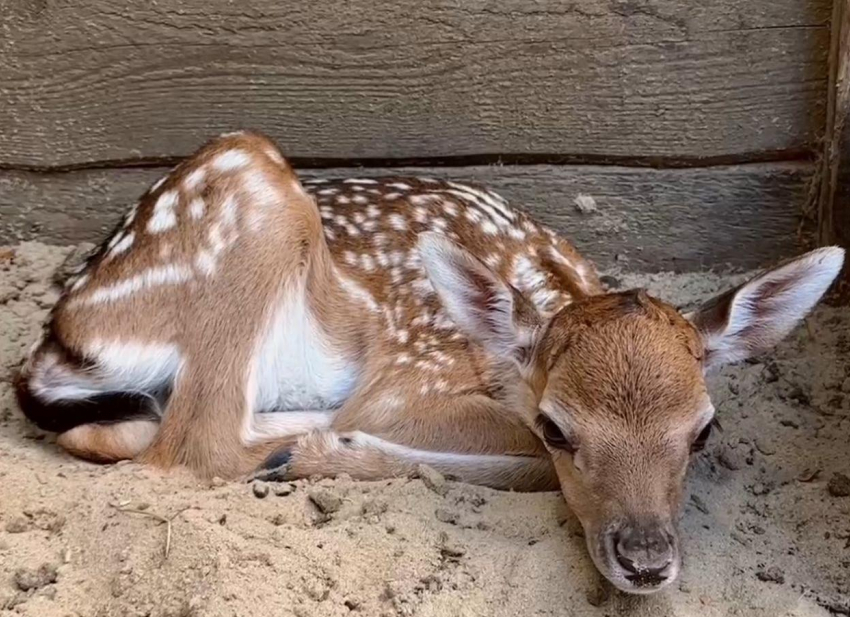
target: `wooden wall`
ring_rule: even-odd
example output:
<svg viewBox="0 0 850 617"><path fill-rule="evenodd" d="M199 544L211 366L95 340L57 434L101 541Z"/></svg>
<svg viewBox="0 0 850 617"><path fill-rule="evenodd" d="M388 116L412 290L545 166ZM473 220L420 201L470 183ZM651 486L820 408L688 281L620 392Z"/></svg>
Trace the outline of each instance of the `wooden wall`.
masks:
<svg viewBox="0 0 850 617"><path fill-rule="evenodd" d="M813 157L825 124L831 0L597 0L290 0L167 0L133 3L122 0L0 0L0 242L36 237L61 242L96 239L154 178L213 134L239 128L256 128L273 136L304 173L338 175L346 173L410 173L412 166L429 174L482 180L575 239L580 248L607 266L617 260L635 269L687 269L720 265L755 266L795 251L799 219L815 166ZM597 210L582 213L574 203L579 194L592 195Z"/></svg>

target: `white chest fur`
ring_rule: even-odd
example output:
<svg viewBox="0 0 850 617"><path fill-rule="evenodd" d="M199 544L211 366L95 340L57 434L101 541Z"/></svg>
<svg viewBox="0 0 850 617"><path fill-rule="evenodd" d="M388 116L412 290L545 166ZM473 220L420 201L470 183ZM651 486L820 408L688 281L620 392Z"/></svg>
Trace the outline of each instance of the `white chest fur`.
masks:
<svg viewBox="0 0 850 617"><path fill-rule="evenodd" d="M293 290L285 299L276 312L268 329L261 340L252 375L256 394L255 410L260 412L275 411L320 410L338 407L349 395L355 386L358 366L333 346L311 315L302 290Z"/></svg>

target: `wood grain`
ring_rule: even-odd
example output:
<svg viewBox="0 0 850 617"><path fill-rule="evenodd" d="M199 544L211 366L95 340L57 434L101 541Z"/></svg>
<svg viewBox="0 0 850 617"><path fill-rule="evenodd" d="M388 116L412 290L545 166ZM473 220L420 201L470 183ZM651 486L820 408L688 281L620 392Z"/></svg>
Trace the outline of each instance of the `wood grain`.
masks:
<svg viewBox="0 0 850 617"><path fill-rule="evenodd" d="M800 211L815 165L804 163L776 163L687 170L660 170L608 167L537 166L416 169L327 170L314 174L304 171L301 176L351 177L375 175L424 175L477 182L489 186L572 240L578 248L605 268L617 266L637 271L692 270L729 265L750 268L764 265L797 251L796 230ZM0 243L34 239L57 243L99 240L146 188L168 170L164 168L56 173L0 172ZM575 203L579 195L592 197L591 207L585 196L585 213Z"/></svg>
<svg viewBox="0 0 850 617"><path fill-rule="evenodd" d="M538 0L397 0L388 4L369 0L282 2L278 0L160 0L154 3L109 0L0 0L0 167L45 168L187 155L213 133L247 127L268 131L293 156L318 159L388 159L506 154L547 155L565 153L587 160L636 157L686 158L747 156L812 149L824 122L831 0L576 0L559 2Z"/></svg>

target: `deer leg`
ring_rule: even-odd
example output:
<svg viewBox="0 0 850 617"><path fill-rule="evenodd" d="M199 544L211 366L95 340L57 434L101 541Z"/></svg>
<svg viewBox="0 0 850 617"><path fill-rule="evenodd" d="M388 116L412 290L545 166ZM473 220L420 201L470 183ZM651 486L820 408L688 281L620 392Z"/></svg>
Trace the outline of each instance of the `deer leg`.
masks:
<svg viewBox="0 0 850 617"><path fill-rule="evenodd" d="M530 491L553 490L558 489L558 480L550 460L544 457L477 454L462 454L422 450L401 445L361 432L341 433L322 431L304 435L292 445L285 446L272 454L261 468L273 472L274 477L297 479L316 475L332 477L345 473L358 480L376 480L409 475L415 472L420 464L428 465L444 474L465 482L506 490ZM257 477L263 477L262 470Z"/></svg>
<svg viewBox="0 0 850 617"><path fill-rule="evenodd" d="M60 434L56 443L75 456L98 463L110 463L134 458L150 445L159 427L159 421L151 419L138 419L105 424L96 423L82 424Z"/></svg>

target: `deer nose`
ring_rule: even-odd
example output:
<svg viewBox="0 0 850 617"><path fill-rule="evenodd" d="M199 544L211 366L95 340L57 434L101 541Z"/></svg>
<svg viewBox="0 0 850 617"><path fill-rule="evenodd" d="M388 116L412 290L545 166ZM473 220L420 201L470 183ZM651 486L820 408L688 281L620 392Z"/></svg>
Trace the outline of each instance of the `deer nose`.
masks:
<svg viewBox="0 0 850 617"><path fill-rule="evenodd" d="M660 524L642 524L625 524L615 535L613 545L616 558L622 568L631 574L626 576L631 580L639 577L643 583L650 583L659 582L664 579L664 572L674 559L674 550L673 539Z"/></svg>

